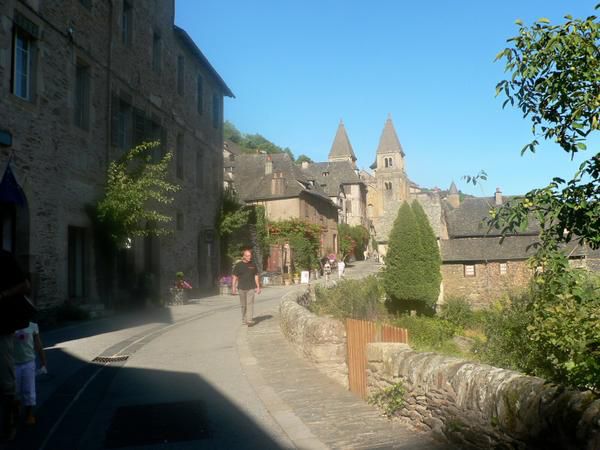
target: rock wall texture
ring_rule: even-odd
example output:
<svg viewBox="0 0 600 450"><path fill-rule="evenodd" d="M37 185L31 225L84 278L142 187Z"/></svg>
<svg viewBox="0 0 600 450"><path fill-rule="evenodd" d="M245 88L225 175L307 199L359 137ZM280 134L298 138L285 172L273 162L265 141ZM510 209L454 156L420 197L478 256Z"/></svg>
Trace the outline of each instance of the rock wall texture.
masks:
<svg viewBox="0 0 600 450"><path fill-rule="evenodd" d="M318 316L312 313L298 303L305 304L310 294L308 290L290 292L282 298L279 309L281 330L286 337L305 358L315 364L319 370L343 386L348 387L348 373L346 361L346 333L344 324L337 320Z"/></svg>
<svg viewBox="0 0 600 450"><path fill-rule="evenodd" d="M413 425L418 425L443 435L462 449L514 448L523 449L552 448L593 450L600 449L600 400L590 392L572 391L520 373L430 353L416 353L406 344L373 343L368 345L368 380L370 393L401 381L406 388L405 405L398 415L410 419Z"/></svg>

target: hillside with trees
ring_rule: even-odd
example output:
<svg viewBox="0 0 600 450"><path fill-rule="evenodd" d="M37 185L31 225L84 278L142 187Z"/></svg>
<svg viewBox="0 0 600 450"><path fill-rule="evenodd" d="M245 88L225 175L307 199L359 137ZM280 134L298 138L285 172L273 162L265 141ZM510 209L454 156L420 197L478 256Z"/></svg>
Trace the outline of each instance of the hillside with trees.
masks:
<svg viewBox="0 0 600 450"><path fill-rule="evenodd" d="M292 150L287 147L283 148L275 144L260 134L249 134L240 132L233 123L225 120L223 131L224 139L234 142L241 148L244 153L265 153L269 154L282 153L287 153L294 162L295 159Z"/></svg>

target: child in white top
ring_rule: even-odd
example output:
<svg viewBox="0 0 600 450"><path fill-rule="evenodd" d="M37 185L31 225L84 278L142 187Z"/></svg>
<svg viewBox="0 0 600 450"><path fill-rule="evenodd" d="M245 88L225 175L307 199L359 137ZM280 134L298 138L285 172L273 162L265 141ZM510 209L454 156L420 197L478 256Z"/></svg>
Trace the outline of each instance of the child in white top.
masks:
<svg viewBox="0 0 600 450"><path fill-rule="evenodd" d="M33 411L36 402L36 388L35 384L36 368L35 362L37 353L39 357L41 366L40 373L46 373L46 359L39 333L38 324L30 322L28 327L16 331L14 336L15 338L14 353L17 397L25 407L26 421L27 425L35 425L35 419Z"/></svg>

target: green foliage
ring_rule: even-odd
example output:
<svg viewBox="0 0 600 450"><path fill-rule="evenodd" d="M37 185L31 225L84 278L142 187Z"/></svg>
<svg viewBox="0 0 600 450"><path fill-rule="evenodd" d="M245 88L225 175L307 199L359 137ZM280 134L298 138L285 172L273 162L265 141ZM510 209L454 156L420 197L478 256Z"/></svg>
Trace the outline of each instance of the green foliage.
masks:
<svg viewBox="0 0 600 450"><path fill-rule="evenodd" d="M405 403L404 398L406 391L402 383L398 382L386 388L380 390L368 398L368 403L378 407L382 409L386 417L390 418L394 416L397 412L403 408Z"/></svg>
<svg viewBox="0 0 600 450"><path fill-rule="evenodd" d="M263 152L268 154L281 153L287 153L294 162L294 157L291 149L278 146L259 134L249 134L241 133L230 121L225 121L223 132L225 140L230 140L239 145L243 152L248 153L252 153Z"/></svg>
<svg viewBox="0 0 600 450"><path fill-rule="evenodd" d="M316 291L316 301L310 304L310 308L315 314L322 315L327 315L342 320L348 318L367 320L377 320L386 317L386 310L383 302L384 292L380 282L377 276L372 275L368 277L360 280L343 280L334 287L330 288L325 288L321 286L317 286Z"/></svg>
<svg viewBox="0 0 600 450"><path fill-rule="evenodd" d="M295 164L300 164L304 162L312 163L314 162L311 158L304 154L300 154L302 155L299 155L295 162L297 163Z"/></svg>
<svg viewBox="0 0 600 450"><path fill-rule="evenodd" d="M441 265L441 258L436 237L430 224L425 212L419 202L415 200L411 205L418 227L419 233L420 257L418 262L421 272L421 280L424 300L426 304L431 305L435 304L439 296L442 278L440 269Z"/></svg>
<svg viewBox="0 0 600 450"><path fill-rule="evenodd" d="M553 259L547 260L543 272L536 275L527 294L500 305L490 311L486 323L487 342L481 347L482 358L492 364L515 369L556 382L584 389L600 390L600 290L600 281L597 276L580 269L568 268L568 261L564 255L558 255Z"/></svg>
<svg viewBox="0 0 600 450"><path fill-rule="evenodd" d="M405 202L400 208L389 238L388 251L385 260L386 265L383 278L384 286L390 300L389 306L392 311L406 311L414 308L423 311L430 311L437 300L439 292L439 284L441 279L440 268L440 258L435 237L420 206L412 208Z"/></svg>
<svg viewBox="0 0 600 450"><path fill-rule="evenodd" d="M159 146L158 142L140 144L130 150L119 160L110 162L107 172L107 180L104 198L98 203L96 211L98 220L118 247L125 247L129 239L140 236L168 234L168 230L159 225L172 221L171 217L158 211L157 206L171 204L173 200L172 194L181 188L167 181L169 163L172 157L172 153L167 153L159 162L153 162L152 151Z"/></svg>
<svg viewBox="0 0 600 450"><path fill-rule="evenodd" d="M441 319L446 320L459 328L463 329L475 326L478 322L469 302L463 298L450 298L441 306L441 310L438 315Z"/></svg>
<svg viewBox="0 0 600 450"><path fill-rule="evenodd" d="M449 321L434 317L403 315L396 318L392 321L393 325L408 330L409 340L411 347L418 351L432 351L450 354L460 354L459 349L451 340L457 333L458 327Z"/></svg>
<svg viewBox="0 0 600 450"><path fill-rule="evenodd" d="M338 224L338 234L339 248L343 260L346 260L349 256L354 255L355 258L362 260L364 251L368 245L369 237L369 233L367 229L361 225L351 226L347 224Z"/></svg>
<svg viewBox="0 0 600 450"><path fill-rule="evenodd" d="M518 108L531 120L533 134L555 142L566 152L572 155L586 149L586 143L591 134L600 128L600 23L595 15L584 19L575 19L566 15L564 24L552 25L546 20L540 20L528 27L519 22L519 35L508 40L512 46L501 51L496 58L506 60L506 71L513 75L497 84L497 94L503 93L506 98L504 105L517 103ZM516 199L493 211L490 224L508 234L524 227L531 218L539 221L542 231L540 244L547 249L555 249L557 244L575 239L594 248L600 247L600 154L600 153L583 162L571 180L555 178L545 188L531 190L522 198ZM528 151L535 152L539 143L537 139L522 148L522 154Z"/></svg>
<svg viewBox="0 0 600 450"><path fill-rule="evenodd" d="M248 223L251 211L250 209L245 207L238 199L234 191L226 189L223 194L221 205L220 214L218 217L217 229L221 238L225 238Z"/></svg>
<svg viewBox="0 0 600 450"><path fill-rule="evenodd" d="M500 300L487 310L484 319L484 332L487 338L486 342L481 342L474 350L479 356L481 360L494 366L521 371L530 374L536 374L541 375L548 372L545 362L536 351L530 339L527 328L532 319L530 307L530 297L526 294Z"/></svg>
<svg viewBox="0 0 600 450"><path fill-rule="evenodd" d="M281 245L289 243L292 248L294 271L313 269L319 267L319 259L320 241L322 230L321 226L304 222L297 219L291 219L283 221L269 223L269 243Z"/></svg>

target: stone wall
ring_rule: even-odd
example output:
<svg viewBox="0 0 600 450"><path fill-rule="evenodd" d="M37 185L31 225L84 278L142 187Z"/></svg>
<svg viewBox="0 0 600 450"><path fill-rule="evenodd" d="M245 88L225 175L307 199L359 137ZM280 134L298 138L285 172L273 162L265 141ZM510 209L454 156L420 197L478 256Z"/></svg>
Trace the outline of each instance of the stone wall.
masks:
<svg viewBox="0 0 600 450"><path fill-rule="evenodd" d="M305 303L309 295L309 290L304 290L291 292L283 297L279 308L281 329L284 335L305 358L315 364L318 369L326 375L347 388L348 384L348 373L346 361L346 333L344 323L330 318L319 317L297 303Z"/></svg>
<svg viewBox="0 0 600 450"><path fill-rule="evenodd" d="M509 448L554 448L591 450L600 448L600 401L590 392L570 391L537 378L506 370L431 353L416 353L406 344L373 343L368 345L368 380L370 393L400 381L406 387L405 404L399 415L410 420L413 425L419 425L447 438L462 449Z"/></svg>

